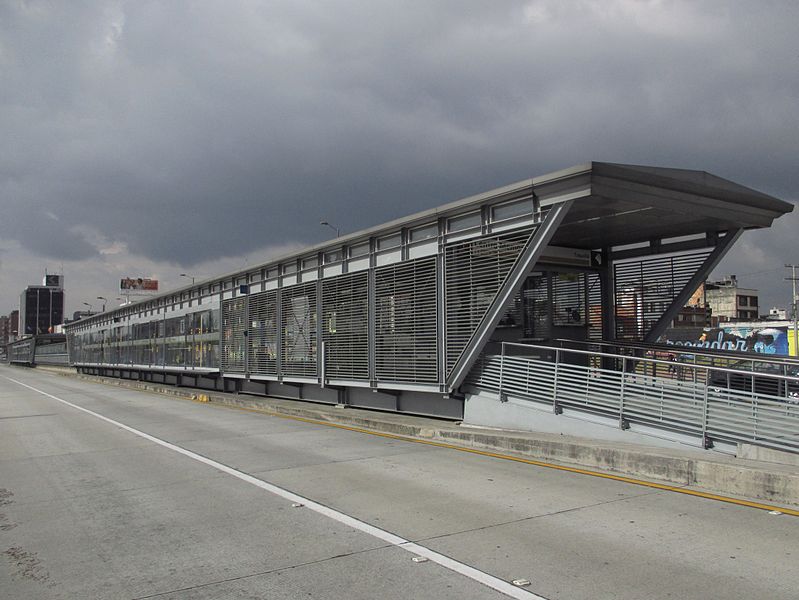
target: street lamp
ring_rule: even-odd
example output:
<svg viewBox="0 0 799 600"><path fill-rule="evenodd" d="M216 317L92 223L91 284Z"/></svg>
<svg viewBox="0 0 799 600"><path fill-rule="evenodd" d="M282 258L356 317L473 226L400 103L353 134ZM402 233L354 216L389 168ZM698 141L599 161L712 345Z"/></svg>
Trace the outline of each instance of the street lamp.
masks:
<svg viewBox="0 0 799 600"><path fill-rule="evenodd" d="M194 285L195 281L195 277L184 273L181 273L180 276L182 277L186 277L191 279L192 285Z"/></svg>
<svg viewBox="0 0 799 600"><path fill-rule="evenodd" d="M107 298L103 297L97 297L98 300L102 300L103 302L102 308L102 312L105 312L106 308Z"/></svg>
<svg viewBox="0 0 799 600"><path fill-rule="evenodd" d="M327 221L326 220L322 220L321 222L320 220L320 225L326 226L330 228L336 232L336 237L340 237L340 230L339 228L332 225Z"/></svg>
<svg viewBox="0 0 799 600"><path fill-rule="evenodd" d="M93 312L92 311L92 304L85 302L83 302L84 305L88 307L89 307L89 313Z"/></svg>

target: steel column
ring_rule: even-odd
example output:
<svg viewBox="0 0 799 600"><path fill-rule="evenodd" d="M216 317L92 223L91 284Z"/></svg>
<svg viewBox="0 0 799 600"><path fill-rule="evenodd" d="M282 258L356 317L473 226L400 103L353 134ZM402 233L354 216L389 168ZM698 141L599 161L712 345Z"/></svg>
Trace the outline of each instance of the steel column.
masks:
<svg viewBox="0 0 799 600"><path fill-rule="evenodd" d="M445 299L446 279L445 241L446 231L446 218L438 218L438 246L436 258L436 292L437 300L436 304L437 318L437 345L438 375L437 380L442 392L446 391L446 368L447 364L446 345L446 304Z"/></svg>
<svg viewBox="0 0 799 600"><path fill-rule="evenodd" d="M610 248L603 248L601 255L603 263L599 270L601 299L602 340L615 340L615 288L613 274L613 267Z"/></svg>
<svg viewBox="0 0 799 600"><path fill-rule="evenodd" d="M275 345L276 351L276 375L278 381L282 381L283 375L282 376L283 362L282 358L283 346L283 332L284 328L283 323L282 298L282 274L278 271L278 288L276 291L276 309L275 313L276 327L276 341Z"/></svg>
<svg viewBox="0 0 799 600"><path fill-rule="evenodd" d="M244 297L244 326L242 336L243 336L244 350L244 373L245 377L249 377L250 371L249 364L250 366L250 341L249 330L250 326L249 307L250 302L249 291L249 284L247 284L247 293Z"/></svg>
<svg viewBox="0 0 799 600"><path fill-rule="evenodd" d="M316 358L316 373L319 383L324 387L325 382L324 363L324 351L323 342L324 338L323 307L323 299L322 280L320 271L318 270L318 277L315 288L316 292ZM321 255L318 262L321 264Z"/></svg>
<svg viewBox="0 0 799 600"><path fill-rule="evenodd" d="M367 332L368 364L368 378L372 387L376 388L376 278L375 272L376 266L376 256L375 258L376 244L374 238L370 238L370 244L369 263L367 285L367 317L368 315Z"/></svg>

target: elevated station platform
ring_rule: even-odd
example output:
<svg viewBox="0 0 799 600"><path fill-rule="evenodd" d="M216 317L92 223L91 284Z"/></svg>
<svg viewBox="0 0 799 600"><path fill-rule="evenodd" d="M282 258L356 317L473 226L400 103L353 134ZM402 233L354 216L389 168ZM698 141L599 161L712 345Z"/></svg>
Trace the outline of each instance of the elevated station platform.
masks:
<svg viewBox="0 0 799 600"><path fill-rule="evenodd" d="M746 187L700 171L592 162L522 181L330 241L235 273L230 273L80 321L67 327L69 361L84 373L171 384L458 419L469 418L467 394L498 394L490 412L502 421L510 403L504 399L530 399L502 386L491 389L498 354L502 377L511 365L526 372L526 384L545 389L555 413L568 409L577 388L545 384L554 363L558 382L566 375L591 381L597 404L619 396L629 408L618 411L621 430L639 427L640 411L657 410L651 400L634 405L633 393L651 396L637 369L653 357L591 357L594 349L553 352L558 341L649 344L656 341L701 281L710 273L745 230L770 226L773 220L793 209L792 205ZM702 448L728 441L708 422L687 432ZM509 358L507 348L536 348L537 356ZM686 381L671 391L662 388L660 394L686 396ZM645 419L651 428L671 421L650 415ZM694 388L691 402L707 393ZM792 451L793 445L776 442L780 449ZM763 410L755 419L761 432ZM709 400L702 412L717 406Z"/></svg>

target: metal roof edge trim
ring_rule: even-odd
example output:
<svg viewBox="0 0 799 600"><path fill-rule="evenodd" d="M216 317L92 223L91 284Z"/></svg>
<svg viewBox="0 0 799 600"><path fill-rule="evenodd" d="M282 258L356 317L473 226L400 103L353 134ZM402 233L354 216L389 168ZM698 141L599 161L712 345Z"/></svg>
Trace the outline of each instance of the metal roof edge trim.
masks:
<svg viewBox="0 0 799 600"><path fill-rule="evenodd" d="M539 176L519 181L463 198L429 209L348 234L269 259L251 266L207 278L185 286L132 302L130 304L87 317L65 326L70 327L81 322L85 323L97 320L103 316L108 316L150 301L177 294L215 282L236 277L260 269L330 249L377 236L381 233L387 233L400 227L410 227L441 218L474 206L475 208L489 201L501 201L503 196L511 196L528 188L532 190L538 187L590 173L593 163L589 162L558 170ZM563 200L571 199L583 195L570 193Z"/></svg>
<svg viewBox="0 0 799 600"><path fill-rule="evenodd" d="M643 165L627 165L619 163L593 162L592 176L602 176L689 193L694 195L717 199L737 204L741 204L776 213L780 216L792 212L795 204L777 198L707 172L698 170L662 168L662 172L649 172L635 168L659 169L656 167L647 167ZM737 190L726 189L710 182L703 183L682 179L677 175L678 170L707 176L738 188Z"/></svg>

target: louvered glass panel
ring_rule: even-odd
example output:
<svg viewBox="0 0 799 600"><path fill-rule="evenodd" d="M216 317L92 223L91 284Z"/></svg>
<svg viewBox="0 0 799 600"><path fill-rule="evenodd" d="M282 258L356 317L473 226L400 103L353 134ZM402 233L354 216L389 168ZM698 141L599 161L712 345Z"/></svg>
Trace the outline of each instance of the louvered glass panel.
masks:
<svg viewBox="0 0 799 600"><path fill-rule="evenodd" d="M311 282L282 289L282 351L281 356L282 362L281 371L284 376L306 376L313 377L317 375L317 304L316 283Z"/></svg>
<svg viewBox="0 0 799 600"><path fill-rule="evenodd" d="M620 262L614 265L616 328L617 340L642 340L670 306L677 296L706 260L714 248L707 248L696 252L685 254L647 257L641 260Z"/></svg>
<svg viewBox="0 0 799 600"><path fill-rule="evenodd" d="M520 290L516 295L497 325L497 329L509 329L522 327L523 319L523 310L522 293Z"/></svg>
<svg viewBox="0 0 799 600"><path fill-rule="evenodd" d="M243 296L223 301L221 307L222 326L221 331L221 368L222 372L244 373L245 367L245 337L244 333L246 328L245 315L247 298Z"/></svg>
<svg viewBox="0 0 799 600"><path fill-rule="evenodd" d="M335 277L323 281L322 288L323 340L325 343L325 376L329 379L368 379L368 277L366 271L354 274Z"/></svg>
<svg viewBox="0 0 799 600"><path fill-rule="evenodd" d="M566 272L552 272L553 313L552 318L554 326L573 326L586 324L586 282L584 273Z"/></svg>
<svg viewBox="0 0 799 600"><path fill-rule="evenodd" d="M548 278L546 274L538 273L530 276L526 281L522 290L524 333L525 339L547 339L551 337L550 332L549 307Z"/></svg>
<svg viewBox="0 0 799 600"><path fill-rule="evenodd" d="M252 374L277 375L277 325L276 321L277 313L277 291L273 290L255 294L249 295L250 345L250 354L249 369Z"/></svg>
<svg viewBox="0 0 799 600"><path fill-rule="evenodd" d="M429 257L375 269L375 321L376 331L375 344L376 376L378 380L412 382L436 382L438 369L437 352L436 299L436 266L435 257Z"/></svg>
<svg viewBox="0 0 799 600"><path fill-rule="evenodd" d="M522 251L531 234L529 229L519 233L500 235L464 242L448 244L445 251L446 295L446 342L447 370L449 374L493 301L510 270Z"/></svg>
<svg viewBox="0 0 799 600"><path fill-rule="evenodd" d="M598 273L587 273L588 295L588 339L598 341L602 339L602 297L601 280Z"/></svg>

